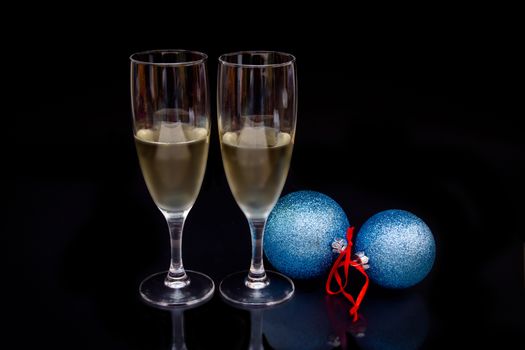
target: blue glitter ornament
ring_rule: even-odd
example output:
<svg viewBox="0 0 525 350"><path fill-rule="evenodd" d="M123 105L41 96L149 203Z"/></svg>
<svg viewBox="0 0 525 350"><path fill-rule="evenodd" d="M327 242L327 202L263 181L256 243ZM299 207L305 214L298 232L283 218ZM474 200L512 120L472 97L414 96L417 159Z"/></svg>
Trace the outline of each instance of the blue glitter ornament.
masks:
<svg viewBox="0 0 525 350"><path fill-rule="evenodd" d="M301 279L309 279L322 277L331 266L334 259L337 255L332 252L332 243L336 240L344 240L345 234L349 224L346 214L338 204L331 198L321 193L313 191L297 191L280 198L270 215L267 222L264 239L264 251L271 264L279 271L292 278Z"/></svg>
<svg viewBox="0 0 525 350"><path fill-rule="evenodd" d="M430 271L433 265L435 257L435 243L434 238L429 228L420 218L409 212L402 210L387 210L376 214L367 220L358 232L354 248L354 252L362 252L369 258L367 272L371 280L377 284L389 288L406 288L414 285L421 281Z"/></svg>

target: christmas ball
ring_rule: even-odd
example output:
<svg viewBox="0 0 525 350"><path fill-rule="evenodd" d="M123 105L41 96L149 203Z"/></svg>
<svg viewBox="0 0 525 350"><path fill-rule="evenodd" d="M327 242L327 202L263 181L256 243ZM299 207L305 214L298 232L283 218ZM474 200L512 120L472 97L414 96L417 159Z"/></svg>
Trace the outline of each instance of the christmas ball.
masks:
<svg viewBox="0 0 525 350"><path fill-rule="evenodd" d="M299 279L311 279L323 276L330 269L334 258L338 256L332 252L332 244L336 238L344 240L349 223L346 214L338 204L331 198L321 193L313 191L297 191L280 198L270 215L267 222L264 239L264 251L269 261L275 269L292 278Z"/></svg>
<svg viewBox="0 0 525 350"><path fill-rule="evenodd" d="M414 285L421 281L430 271L433 265L435 257L435 243L434 238L429 228L420 218L409 212L402 210L387 210L374 215L366 221L357 234L354 249L354 253L362 252L369 258L367 272L370 279L377 284L389 288L406 288Z"/></svg>

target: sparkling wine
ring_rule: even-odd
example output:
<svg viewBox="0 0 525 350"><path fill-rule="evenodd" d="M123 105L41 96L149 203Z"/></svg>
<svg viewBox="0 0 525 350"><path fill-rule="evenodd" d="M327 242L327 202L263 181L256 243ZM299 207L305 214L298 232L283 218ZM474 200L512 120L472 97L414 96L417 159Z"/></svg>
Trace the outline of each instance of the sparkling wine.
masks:
<svg viewBox="0 0 525 350"><path fill-rule="evenodd" d="M293 147L293 143L290 134L267 127L245 127L237 132L226 132L222 134L221 141L222 156L226 175L233 194L239 206L248 217L264 217L269 213L275 204L282 190L287 176Z"/></svg>
<svg viewBox="0 0 525 350"><path fill-rule="evenodd" d="M135 136L135 142L144 179L151 195L158 207L166 211L177 212L189 210L195 201L200 189L204 175L208 151L209 140L208 131L204 128L200 128L181 123L162 122L157 129L139 129Z"/></svg>

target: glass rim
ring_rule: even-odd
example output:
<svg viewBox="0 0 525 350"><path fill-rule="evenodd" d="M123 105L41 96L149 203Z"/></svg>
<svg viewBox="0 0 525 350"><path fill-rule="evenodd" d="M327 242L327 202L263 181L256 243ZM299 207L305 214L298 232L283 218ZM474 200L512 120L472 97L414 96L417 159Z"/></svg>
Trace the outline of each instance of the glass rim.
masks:
<svg viewBox="0 0 525 350"><path fill-rule="evenodd" d="M195 65L203 63L208 59L208 55L204 53L199 51L180 49L156 49L152 50L148 50L136 52L131 54L129 58L132 63L145 65L160 66L186 66ZM201 57L199 59L182 61L180 62L153 62L141 60L136 58L136 56L141 55L153 54L156 53L185 53L194 54Z"/></svg>
<svg viewBox="0 0 525 350"><path fill-rule="evenodd" d="M246 50L244 51L239 51L235 52L227 53L220 55L218 59L220 63L224 65L233 67L254 68L280 67L291 65L296 61L296 57L289 53L279 51L265 50ZM275 54L288 57L288 61L280 63L262 64L253 64L235 63L226 61L224 58L244 54Z"/></svg>

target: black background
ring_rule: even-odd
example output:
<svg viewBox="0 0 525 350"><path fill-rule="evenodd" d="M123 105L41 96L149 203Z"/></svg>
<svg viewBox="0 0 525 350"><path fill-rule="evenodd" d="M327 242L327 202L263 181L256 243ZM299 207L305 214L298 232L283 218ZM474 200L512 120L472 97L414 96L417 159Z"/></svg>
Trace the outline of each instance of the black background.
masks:
<svg viewBox="0 0 525 350"><path fill-rule="evenodd" d="M304 12L279 10L273 3L247 10L243 16L195 8L129 7L126 11L112 12L80 6L64 15L45 15L34 8L30 16L21 11L19 26L7 34L4 72L11 92L4 104L6 131L13 140L5 150L5 173L14 173L15 198L7 204L6 274L3 283L10 334L21 349L36 345L83 349L168 349L171 337L169 314L141 304L137 284L150 273L167 268L169 261L167 228L143 183L133 144L129 92L129 55L136 51L161 48L186 48L208 53L213 129L206 175L199 199L190 213L185 230L183 254L186 267L207 273L217 282L228 273L248 268L250 247L247 223L230 194L223 172L216 132L215 95L217 58L221 53L250 49L281 50L297 56L299 87L298 127L291 169L283 194L305 188L331 195L345 210L351 223L359 228L368 217L381 210L396 208L412 211L430 225L437 243L436 263L429 277L416 287L395 293L373 285L362 309L375 304L415 295L424 303L430 324L421 348L441 348L458 343L501 346L516 340L523 345L523 231L521 227L524 167L523 128L517 125L520 114L511 105L516 99L513 45L509 44L514 25L497 12L449 9L411 9L416 15L396 16L371 12L364 19L360 13L334 8ZM224 305L217 295L209 304L186 312L187 347L241 349L249 346L250 314ZM316 295L308 305L323 302L321 282L298 283L299 295ZM298 321L307 324L319 316L312 313ZM279 348L267 333L265 345ZM26 36L12 34L22 28L29 29ZM349 349L366 345L350 340ZM349 325L348 319L342 318L343 329ZM293 332L293 324L281 333ZM14 190L8 181L5 192Z"/></svg>

